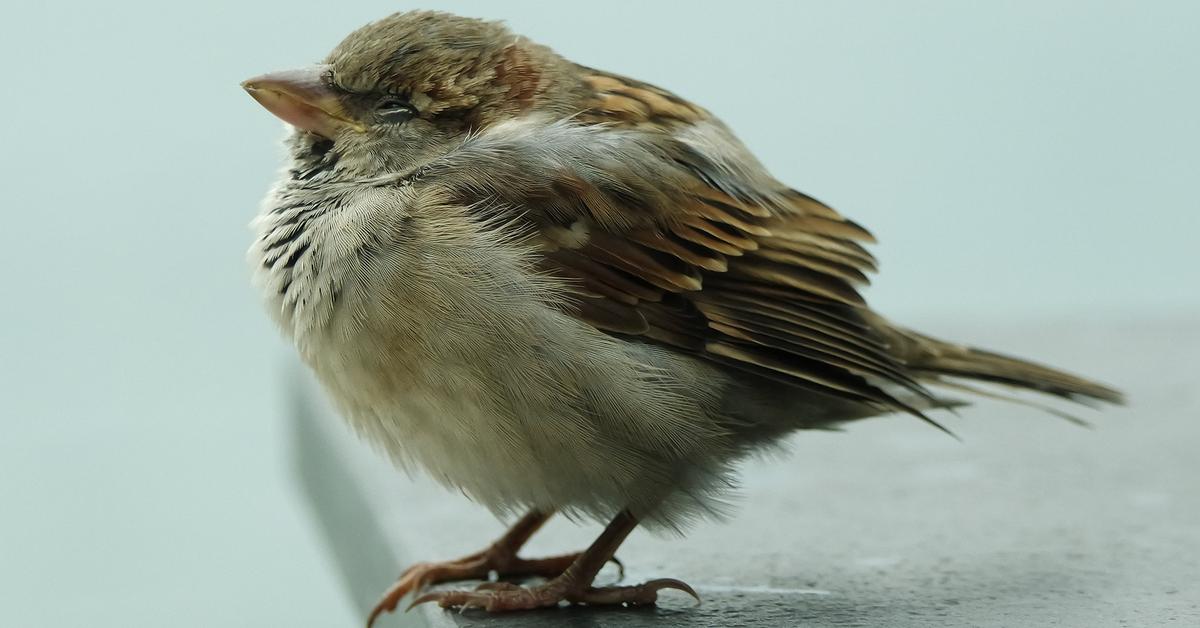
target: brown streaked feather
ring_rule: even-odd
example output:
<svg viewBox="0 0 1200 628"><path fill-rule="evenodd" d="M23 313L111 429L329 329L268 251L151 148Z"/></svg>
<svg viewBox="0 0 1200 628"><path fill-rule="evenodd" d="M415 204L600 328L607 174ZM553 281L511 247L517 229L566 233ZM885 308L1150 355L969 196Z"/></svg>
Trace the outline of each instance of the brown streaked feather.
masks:
<svg viewBox="0 0 1200 628"><path fill-rule="evenodd" d="M823 389L833 394L847 393L860 399L882 402L884 399L880 391L859 378L846 372L841 372L825 364L774 351L737 342L731 338L718 341L709 342L704 349L712 354L794 377L801 383Z"/></svg>
<svg viewBox="0 0 1200 628"><path fill-rule="evenodd" d="M769 231L758 235L775 235L785 238L794 233L799 237L804 237L816 234L847 240L856 240L871 243L875 242L874 236L864 228L846 219L839 220L816 216L786 216L776 218L767 224Z"/></svg>
<svg viewBox="0 0 1200 628"><path fill-rule="evenodd" d="M609 299L578 296L569 307L577 317L599 329L609 332L631 335L638 335L646 333L649 329L649 325L642 314L637 309Z"/></svg>
<svg viewBox="0 0 1200 628"><path fill-rule="evenodd" d="M700 274L700 269L672 256L662 254L650 248L638 244L630 239L603 233L594 233L588 245L579 250L582 254L592 253L593 257L617 267L661 288L674 292L700 290L702 286Z"/></svg>
<svg viewBox="0 0 1200 628"><path fill-rule="evenodd" d="M660 232L636 231L627 234L628 238L637 243L658 251L668 253L683 261L707 270L718 272L724 272L729 268L726 259L720 252L711 250L703 251L679 241Z"/></svg>
<svg viewBox="0 0 1200 628"><path fill-rule="evenodd" d="M743 213L733 206L709 200L696 203L687 208L690 214L733 227L746 234L757 236L767 236L772 235L772 231L765 227L754 222L756 216L750 215L738 215Z"/></svg>
<svg viewBox="0 0 1200 628"><path fill-rule="evenodd" d="M709 187L704 187L695 191L696 195L706 201L718 207L729 207L754 216L761 217L770 217L772 214L768 209L754 203L740 200L734 198L720 189Z"/></svg>
<svg viewBox="0 0 1200 628"><path fill-rule="evenodd" d="M740 255L742 251L749 251L759 249L759 243L754 239L743 234L736 233L734 229L728 229L715 224L710 220L698 214L686 214L675 218L680 224L671 227L679 233L681 226L691 227L717 239L733 248L730 252L722 248L721 251L731 255L735 254Z"/></svg>
<svg viewBox="0 0 1200 628"><path fill-rule="evenodd" d="M635 121L642 121L650 118L650 109L642 102L634 98L617 94L606 94L601 97L594 106L601 112L616 115L626 120Z"/></svg>
<svg viewBox="0 0 1200 628"><path fill-rule="evenodd" d="M744 320L725 317L719 314L709 312L709 326L725 334L749 343L784 351L788 353L817 360L830 365L842 368L859 375L872 375L888 378L908 379L892 366L874 364L870 361L827 348L817 343L797 342L802 337L783 333L762 333L770 329L755 326Z"/></svg>
<svg viewBox="0 0 1200 628"><path fill-rule="evenodd" d="M624 285L628 280L623 280L607 267L584 258L572 259L556 254L552 263L543 262L539 265L540 269L573 280L572 292L581 296L597 298L607 298L620 303L631 306L637 305L639 299L627 290L623 290L615 285Z"/></svg>
<svg viewBox="0 0 1200 628"><path fill-rule="evenodd" d="M546 254L546 260L551 263L543 263L543 268L557 266L569 270L568 275L588 279L586 286L597 286L597 290L606 293L612 292L616 294L613 298L634 305L641 301L653 302L661 300L663 291L631 274L595 260L591 257L574 251L557 251Z"/></svg>
<svg viewBox="0 0 1200 628"><path fill-rule="evenodd" d="M715 238L703 232L686 225L678 224L671 227L672 232L680 238L692 243L702 246L716 253L732 256L740 256L744 254L744 250L723 240Z"/></svg>
<svg viewBox="0 0 1200 628"><path fill-rule="evenodd" d="M641 311L648 325L642 336L757 371L769 370L795 380L893 407L903 406L861 376L866 375L929 396L854 310L865 305L855 286L869 284L867 273L876 270L876 259L858 243L874 241L870 233L821 202L768 178L765 189L736 182L720 184L722 173L705 171L715 162L691 146L678 161L689 181L667 212L659 208L658 229L592 230L592 240L571 254L589 259L590 264L568 259L572 272L595 272L595 282L610 290L625 279L681 300L683 307L669 307L626 292L614 298ZM705 111L651 85L596 71L585 79L596 95L582 119L625 128L641 128L649 113L668 128L682 129L710 118ZM578 198L581 206L602 212L644 213L638 202L618 201L609 196L603 199ZM670 131L658 130L664 139L670 141Z"/></svg>
<svg viewBox="0 0 1200 628"><path fill-rule="evenodd" d="M764 347L755 347L735 342L708 343L706 350L714 355L763 367L769 372L791 375L802 385L807 385L821 391L852 399L857 399L887 409L900 410L910 414L951 437L958 438L952 432L917 409L875 386L856 374L836 368L825 360L811 360L801 356ZM933 401L933 396L918 387L924 397Z"/></svg>
<svg viewBox="0 0 1200 628"><path fill-rule="evenodd" d="M716 289L709 294L717 293L732 298L749 299L771 309L793 312L803 311L811 315L819 316L824 321L840 326L857 335L869 335L874 336L878 333L873 326L863 315L862 308L820 298L814 295L781 286L771 286L756 282L749 282L723 276L708 277L708 286Z"/></svg>
<svg viewBox="0 0 1200 628"><path fill-rule="evenodd" d="M818 253L789 252L771 248L762 248L750 254L749 258L760 258L772 262L808 268L833 278L839 279L852 286L863 286L870 283L869 278L861 271L852 265L846 264L840 261L831 259Z"/></svg>
<svg viewBox="0 0 1200 628"><path fill-rule="evenodd" d="M814 198L794 189L789 188L783 192L784 196L788 198L789 202L803 214L818 216L835 220L840 220L843 218L835 210Z"/></svg>
<svg viewBox="0 0 1200 628"><path fill-rule="evenodd" d="M658 118L688 122L708 117L708 113L701 108L657 87L633 79L588 68L580 68L585 71L584 81L594 92L594 101L605 102L612 97L619 97L638 103L637 111L645 111L648 115L631 119L618 116L618 120L626 123L633 122L640 122L651 116ZM601 112L607 112L603 106L593 107ZM596 115L594 111L589 110L584 116Z"/></svg>
<svg viewBox="0 0 1200 628"><path fill-rule="evenodd" d="M816 334L850 350L856 350L874 354L890 355L888 348L867 331L847 325L817 308L811 308L795 302L765 302L752 296L733 293L722 293L718 291L706 291L693 296L698 308L703 309L702 304L736 312L738 317L759 321L766 326L773 326L786 330L796 330L792 333L805 333Z"/></svg>
<svg viewBox="0 0 1200 628"><path fill-rule="evenodd" d="M797 289L813 295L846 304L855 305L865 305L865 301L852 287L834 277L795 264L777 263L762 259L745 258L729 268L729 276L741 278L773 285L780 285Z"/></svg>
<svg viewBox="0 0 1200 628"><path fill-rule="evenodd" d="M821 256L831 260L836 260L866 272L874 272L878 270L875 258L859 244L846 240L832 240L821 236L809 235L802 235L793 231L788 237L766 237L758 239L761 246L786 251L793 251L805 254Z"/></svg>
<svg viewBox="0 0 1200 628"><path fill-rule="evenodd" d="M764 378L841 397L877 409L903 410L935 424L905 400L917 397L919 406L945 407L920 384L955 375L1010 384L1071 398L1119 399L1115 391L1015 359L937 343L897 329L871 312L858 291L878 265L864 244L874 242L872 234L827 205L775 180L728 128L702 108L658 87L616 75L571 65L574 71L557 107L481 127L453 151L420 167L405 183L436 186L444 198L470 207L483 222L520 234L537 253L539 270L563 278L572 293L562 309L582 322L608 333L658 344Z"/></svg>
<svg viewBox="0 0 1200 628"><path fill-rule="evenodd" d="M450 193L471 206L513 208L518 220L541 233L540 268L568 280L577 292L565 310L583 322L608 333L639 338L767 378L927 418L893 394L902 391L933 399L863 314L866 304L855 287L866 284L877 263L860 243L874 240L868 232L827 206L772 179L718 120L669 92L622 77L597 72L584 79L593 93L584 112L569 121L577 129L593 129L591 139L545 149L549 159L519 159L541 154L535 145L521 151L488 148L469 155L474 173L485 169L496 183L461 185Z"/></svg>
<svg viewBox="0 0 1200 628"><path fill-rule="evenodd" d="M822 341L820 335L792 329L782 329L778 326L761 325L747 318L727 317L717 310L707 309L706 313L710 320L710 326L731 336L766 347L770 347L833 365L864 377L871 376L896 383L923 397L934 399L913 377L903 371L903 367L890 360L886 354L873 356L846 350L834 343Z"/></svg>
<svg viewBox="0 0 1200 628"><path fill-rule="evenodd" d="M733 307L726 307L709 302L697 302L697 308L711 319L736 327L761 333L791 344L802 344L809 345L843 355L855 360L887 369L895 369L895 364L883 347L850 340L817 325L803 325L780 318L749 312Z"/></svg>

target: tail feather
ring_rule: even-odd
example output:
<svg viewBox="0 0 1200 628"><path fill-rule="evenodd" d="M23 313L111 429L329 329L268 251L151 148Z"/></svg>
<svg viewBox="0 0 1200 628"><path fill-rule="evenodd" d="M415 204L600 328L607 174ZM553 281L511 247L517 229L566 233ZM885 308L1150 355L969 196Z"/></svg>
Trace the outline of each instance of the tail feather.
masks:
<svg viewBox="0 0 1200 628"><path fill-rule="evenodd" d="M1091 402L1124 403L1124 395L1118 390L1062 371L1025 360L967 346L949 343L903 329L892 328L892 349L917 373L935 381L943 377L951 377L990 382L1031 390L1085 404Z"/></svg>
<svg viewBox="0 0 1200 628"><path fill-rule="evenodd" d="M1016 396L1004 394L969 385L962 382L949 380L939 376L934 382L939 387L960 390L977 396L1004 401L1036 409L1063 419L1081 427L1092 428L1092 423L1077 416L1046 404L1040 403Z"/></svg>

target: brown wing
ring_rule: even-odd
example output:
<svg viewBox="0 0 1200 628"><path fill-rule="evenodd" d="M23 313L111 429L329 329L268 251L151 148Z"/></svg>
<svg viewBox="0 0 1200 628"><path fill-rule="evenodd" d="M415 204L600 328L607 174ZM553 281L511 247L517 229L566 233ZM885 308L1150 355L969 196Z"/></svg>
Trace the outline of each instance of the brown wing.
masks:
<svg viewBox="0 0 1200 628"><path fill-rule="evenodd" d="M555 146L555 134L544 132L535 140L519 134L510 139L521 147L490 147L461 158L505 184L476 180L457 184L466 201L478 201L483 189L500 206L522 208L522 217L536 227L544 244L543 269L571 279L578 288L570 313L605 332L648 340L786 383L919 414L892 394L902 389L933 399L891 352L858 293L877 263L862 244L874 241L870 233L822 203L775 181L726 127L707 112L657 87L585 68L591 92L584 111L572 120L599 129L590 137ZM531 158L542 150L554 158ZM562 155L581 150L574 161Z"/></svg>

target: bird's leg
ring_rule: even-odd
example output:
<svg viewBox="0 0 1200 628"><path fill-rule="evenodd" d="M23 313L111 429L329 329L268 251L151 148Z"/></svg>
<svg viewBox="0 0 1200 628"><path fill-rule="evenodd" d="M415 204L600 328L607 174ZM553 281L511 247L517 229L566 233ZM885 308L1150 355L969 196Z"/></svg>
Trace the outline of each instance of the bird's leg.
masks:
<svg viewBox="0 0 1200 628"><path fill-rule="evenodd" d="M538 576L551 578L559 575L577 559L578 553L539 559L524 559L517 557L517 553L529 539L554 513L532 510L515 522L505 534L485 549L458 559L444 562L416 563L403 572L397 580L383 595L370 614L367 626L371 626L380 614L394 610L402 598L410 592L417 593L431 584L472 579L487 579L491 571L495 571L500 576Z"/></svg>
<svg viewBox="0 0 1200 628"><path fill-rule="evenodd" d="M564 601L575 604L602 605L646 605L655 603L658 591L667 588L679 589L700 600L693 588L676 579L659 579L632 586L593 587L592 583L597 574L637 524L636 517L624 510L606 528L603 533L560 574L538 586L524 587L509 583L485 583L473 591L434 591L418 597L411 605L434 601L444 607L480 608L490 612L518 610L555 606Z"/></svg>

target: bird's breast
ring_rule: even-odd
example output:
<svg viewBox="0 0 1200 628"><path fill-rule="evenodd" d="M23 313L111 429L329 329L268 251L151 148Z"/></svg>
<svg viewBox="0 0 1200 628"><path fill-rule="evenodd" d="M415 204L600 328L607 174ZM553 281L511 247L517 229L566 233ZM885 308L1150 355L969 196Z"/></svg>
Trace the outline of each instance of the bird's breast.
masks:
<svg viewBox="0 0 1200 628"><path fill-rule="evenodd" d="M314 200L285 187L275 192L254 224L257 236L249 254L257 284L270 311L353 428L402 464L418 463L440 479L479 494L511 493L523 489L518 477L534 472L529 466L554 457L550 439L530 439L530 422L559 423L565 438L577 431L561 419L573 409L551 393L576 376L567 371L571 356L546 357L571 344L577 325L552 306L561 287L530 271L529 252L477 222L462 208L444 205L404 190L359 190Z"/></svg>
<svg viewBox="0 0 1200 628"><path fill-rule="evenodd" d="M717 415L724 379L713 370L690 357L611 337L565 313L566 284L537 272L529 241L496 232L497 224L474 219L468 209L392 189L382 196L370 191L348 194L320 207L299 205L280 193L255 223L259 233L250 255L267 304L351 426L402 465L424 467L433 476L499 511L513 506L574 507L603 519L623 506L649 510L678 487L714 477L729 449Z"/></svg>

